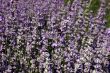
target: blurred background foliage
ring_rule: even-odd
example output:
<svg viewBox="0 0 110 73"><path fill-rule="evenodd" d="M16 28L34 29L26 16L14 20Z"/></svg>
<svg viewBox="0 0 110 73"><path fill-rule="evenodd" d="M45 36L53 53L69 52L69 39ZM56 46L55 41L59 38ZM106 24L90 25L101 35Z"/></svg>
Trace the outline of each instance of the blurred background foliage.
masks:
<svg viewBox="0 0 110 73"><path fill-rule="evenodd" d="M65 5L67 5L69 2L70 4L75 0L64 0Z"/></svg>
<svg viewBox="0 0 110 73"><path fill-rule="evenodd" d="M91 0L90 6L89 7L89 11L93 11L94 14L96 14L100 6L100 0Z"/></svg>
<svg viewBox="0 0 110 73"><path fill-rule="evenodd" d="M96 15L98 10L100 6L100 0L90 0L90 2L86 9L85 8L85 13L87 13L91 11L92 11L94 15ZM106 27L106 28L110 28L110 0L106 0L106 8L107 6L106 11L105 19L107 20ZM71 3L75 0L64 0L65 5L69 4L67 3Z"/></svg>
<svg viewBox="0 0 110 73"><path fill-rule="evenodd" d="M107 6L106 10L106 14L105 17L107 21L106 26L108 28L110 28L110 0L106 0L106 6L107 4L106 8Z"/></svg>

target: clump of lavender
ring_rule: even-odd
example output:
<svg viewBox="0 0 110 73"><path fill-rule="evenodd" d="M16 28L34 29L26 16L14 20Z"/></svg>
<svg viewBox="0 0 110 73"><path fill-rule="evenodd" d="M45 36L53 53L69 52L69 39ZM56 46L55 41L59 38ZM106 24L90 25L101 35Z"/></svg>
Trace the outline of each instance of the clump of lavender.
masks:
<svg viewBox="0 0 110 73"><path fill-rule="evenodd" d="M109 1L101 0L1 0L0 3L0 73L110 73L110 24L110 13L109 15L110 8L109 7L110 3Z"/></svg>

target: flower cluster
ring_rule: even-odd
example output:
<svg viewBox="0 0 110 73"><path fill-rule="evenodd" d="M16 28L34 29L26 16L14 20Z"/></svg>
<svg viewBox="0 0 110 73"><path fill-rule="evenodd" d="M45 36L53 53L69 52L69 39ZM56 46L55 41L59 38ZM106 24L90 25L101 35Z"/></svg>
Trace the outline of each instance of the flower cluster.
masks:
<svg viewBox="0 0 110 73"><path fill-rule="evenodd" d="M106 15L107 2L104 0L92 0L1 0L0 3L0 73L110 73L110 32L109 28L106 28L107 21L105 17ZM92 5L90 4L98 4L94 6L98 9L94 9Z"/></svg>

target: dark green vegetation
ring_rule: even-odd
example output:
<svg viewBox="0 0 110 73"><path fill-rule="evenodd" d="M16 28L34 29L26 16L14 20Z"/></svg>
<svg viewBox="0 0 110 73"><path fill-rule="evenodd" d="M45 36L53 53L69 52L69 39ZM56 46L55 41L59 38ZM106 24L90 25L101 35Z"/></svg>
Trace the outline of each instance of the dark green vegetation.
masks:
<svg viewBox="0 0 110 73"><path fill-rule="evenodd" d="M65 5L67 5L69 2L70 4L75 0L64 0Z"/></svg>
<svg viewBox="0 0 110 73"><path fill-rule="evenodd" d="M107 0L106 4L107 2L106 6L107 5L105 19L106 17L107 23L106 24L106 28L110 28L110 4L109 6L110 0Z"/></svg>
<svg viewBox="0 0 110 73"><path fill-rule="evenodd" d="M89 7L89 11L93 11L94 14L96 14L100 6L100 0L92 0Z"/></svg>
<svg viewBox="0 0 110 73"><path fill-rule="evenodd" d="M89 12L92 11L94 15L96 14L100 6L100 0L90 0L89 4L87 5L85 9L84 14Z"/></svg>
<svg viewBox="0 0 110 73"><path fill-rule="evenodd" d="M106 26L108 28L110 28L110 9L106 9L106 16L105 17L107 21Z"/></svg>

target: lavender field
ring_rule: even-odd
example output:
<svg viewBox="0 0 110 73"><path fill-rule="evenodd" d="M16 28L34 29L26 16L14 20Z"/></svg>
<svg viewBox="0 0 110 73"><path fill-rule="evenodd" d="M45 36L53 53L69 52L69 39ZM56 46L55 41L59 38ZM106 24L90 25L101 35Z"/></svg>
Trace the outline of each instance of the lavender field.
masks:
<svg viewBox="0 0 110 73"><path fill-rule="evenodd" d="M110 0L0 0L0 73L110 73Z"/></svg>

